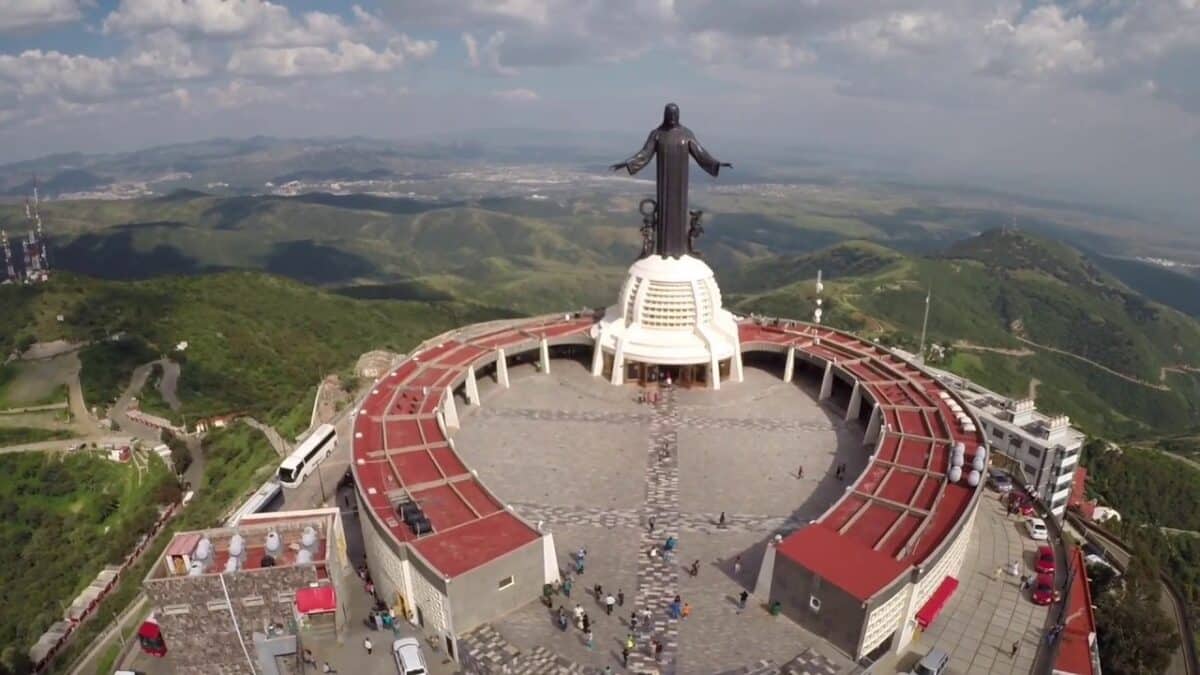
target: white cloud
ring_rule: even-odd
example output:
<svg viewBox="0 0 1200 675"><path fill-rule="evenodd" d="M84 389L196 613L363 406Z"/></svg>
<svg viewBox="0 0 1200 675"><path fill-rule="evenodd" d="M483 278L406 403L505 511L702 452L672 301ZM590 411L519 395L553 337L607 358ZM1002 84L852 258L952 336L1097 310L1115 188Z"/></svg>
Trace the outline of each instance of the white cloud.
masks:
<svg viewBox="0 0 1200 675"><path fill-rule="evenodd" d="M528 88L512 88L514 89L499 90L493 91L492 94L495 98L509 102L532 102L537 101L541 98L538 93Z"/></svg>
<svg viewBox="0 0 1200 675"><path fill-rule="evenodd" d="M10 0L5 2L0 2L0 32L37 31L55 26L77 21L82 18L81 0Z"/></svg>
<svg viewBox="0 0 1200 675"><path fill-rule="evenodd" d="M40 99L55 98L74 103L89 103L107 99L117 91L118 65L114 59L103 59L82 55L70 55L55 51L28 50L17 55L0 54L0 91L8 91L19 104L33 103Z"/></svg>
<svg viewBox="0 0 1200 675"><path fill-rule="evenodd" d="M406 58L402 51L395 51L391 47L377 51L364 44L350 41L342 41L332 48L311 46L278 48L268 47L257 47L235 50L229 60L228 71L236 75L287 78L357 72L384 72L400 67Z"/></svg>
<svg viewBox="0 0 1200 675"><path fill-rule="evenodd" d="M988 62L984 69L990 73L1017 77L1042 78L1059 74L1075 74L1096 72L1104 67L1104 58L1098 54L1093 34L1086 20L1080 14L1068 18L1058 6L1044 5L1034 9L1016 24L1001 20L994 21L987 26L986 33L1000 49Z"/></svg>
<svg viewBox="0 0 1200 675"><path fill-rule="evenodd" d="M519 73L516 69L501 63L501 49L504 45L507 38L505 31L501 30L492 34L483 45L479 44L475 37L470 33L463 33L462 37L467 53L467 63L471 68L483 71L494 75L511 76Z"/></svg>

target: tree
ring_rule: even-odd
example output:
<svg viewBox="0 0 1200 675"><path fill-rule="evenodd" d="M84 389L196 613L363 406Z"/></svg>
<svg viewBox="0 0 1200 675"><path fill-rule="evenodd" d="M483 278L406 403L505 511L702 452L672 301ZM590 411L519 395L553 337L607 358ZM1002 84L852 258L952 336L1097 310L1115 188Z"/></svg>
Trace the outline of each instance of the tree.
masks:
<svg viewBox="0 0 1200 675"><path fill-rule="evenodd" d="M1127 675L1157 675L1166 671L1173 651L1178 646L1178 635L1175 627L1157 605L1126 591L1106 593L1099 601L1096 617L1100 656L1105 671Z"/></svg>
<svg viewBox="0 0 1200 675"><path fill-rule="evenodd" d="M24 675L33 671L33 664L25 650L16 645L9 645L0 652L0 675Z"/></svg>

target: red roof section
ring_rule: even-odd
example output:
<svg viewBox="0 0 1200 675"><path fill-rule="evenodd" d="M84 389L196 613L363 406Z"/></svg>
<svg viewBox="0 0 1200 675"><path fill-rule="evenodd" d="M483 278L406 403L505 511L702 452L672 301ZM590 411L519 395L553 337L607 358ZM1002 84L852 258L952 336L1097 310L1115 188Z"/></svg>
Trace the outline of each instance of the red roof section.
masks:
<svg viewBox="0 0 1200 675"><path fill-rule="evenodd" d="M377 382L361 406L354 425L353 468L361 497L378 519L398 542L409 542L443 577L453 578L540 538L540 533L515 516L471 474L462 458L452 449L436 418L447 387L464 377L469 365L490 358L496 348L512 347L545 336L549 339L586 333L594 323L592 319L565 319L554 322L532 320L471 338L452 339L420 349ZM408 498L419 504L434 530L418 539L396 513L397 505Z"/></svg>
<svg viewBox="0 0 1200 675"><path fill-rule="evenodd" d="M792 559L803 559L812 563L807 567L824 579L835 580L839 587L861 601L865 601L882 587L890 583L908 568L886 554L875 551L847 537L843 536L823 523L818 523L800 530L785 538L776 550L779 554ZM808 555L816 550L820 555Z"/></svg>
<svg viewBox="0 0 1200 675"><path fill-rule="evenodd" d="M336 594L334 586L322 586L301 588L295 592L295 602L297 610L302 614L329 612L335 611L337 607Z"/></svg>
<svg viewBox="0 0 1200 675"><path fill-rule="evenodd" d="M1072 568L1071 584L1067 592L1067 614L1068 620L1060 636L1060 643L1054 667L1056 673L1079 675L1091 675L1095 674L1092 646L1092 642L1096 627L1083 553L1079 547L1074 547L1069 557Z"/></svg>
<svg viewBox="0 0 1200 675"><path fill-rule="evenodd" d="M743 351L751 351L763 345L789 346L818 361L833 361L838 370L859 383L880 406L883 424L876 452L851 489L814 524L785 538L779 549L781 554L864 601L913 567L923 563L966 515L973 495L982 488L950 483L946 477L953 443L962 441L968 449L968 460L985 440L980 430L967 431L939 393L947 390L936 379L877 345L835 330L794 322L774 326L742 321L739 327Z"/></svg>

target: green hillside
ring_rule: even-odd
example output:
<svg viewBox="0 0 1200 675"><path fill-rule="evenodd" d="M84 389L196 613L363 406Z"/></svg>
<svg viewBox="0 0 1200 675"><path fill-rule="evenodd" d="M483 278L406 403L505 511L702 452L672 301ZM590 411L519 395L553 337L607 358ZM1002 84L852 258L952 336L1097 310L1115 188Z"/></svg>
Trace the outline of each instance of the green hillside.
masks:
<svg viewBox="0 0 1200 675"><path fill-rule="evenodd" d="M354 300L280 278L259 273L242 272L190 277L169 277L137 282L106 282L60 273L47 285L31 287L0 287L0 304L13 310L0 329L0 347L7 351L24 335L43 340L95 341L84 353L84 388L111 398L123 387L135 363L164 354L184 364L178 392L186 415L193 417L238 410L269 419L287 412L325 374L348 367L360 353L375 348L406 349L425 338L460 324L494 318L505 313L470 303ZM175 351L176 344L187 341L187 351ZM117 334L124 336L116 342L106 339ZM117 358L131 352L136 358Z"/></svg>
<svg viewBox="0 0 1200 675"><path fill-rule="evenodd" d="M1032 379L1039 380L1036 396L1042 409L1065 412L1088 430L1114 438L1138 437L1196 428L1200 413L1200 383L1195 374L1161 369L1181 364L1200 365L1200 323L1176 311L1146 299L1094 265L1074 249L1017 231L993 230L949 248L944 254L928 257L904 257L877 247L846 244L788 261L746 267L761 273L738 276L738 294L729 297L738 310L808 318L814 306L813 269L826 271L826 322L914 347L921 328L926 293L932 288L928 341L945 345L970 343L951 350L947 362L940 364L1009 396L1026 396ZM968 349L970 345L1002 350L1010 353ZM839 277L834 270L864 273Z"/></svg>

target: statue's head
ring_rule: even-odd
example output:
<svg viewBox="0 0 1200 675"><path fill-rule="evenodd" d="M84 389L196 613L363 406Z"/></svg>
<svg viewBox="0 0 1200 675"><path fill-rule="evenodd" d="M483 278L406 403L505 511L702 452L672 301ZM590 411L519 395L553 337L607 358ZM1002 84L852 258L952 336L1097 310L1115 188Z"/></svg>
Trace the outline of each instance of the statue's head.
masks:
<svg viewBox="0 0 1200 675"><path fill-rule="evenodd" d="M679 108L677 104L673 103L670 103L665 106L664 112L663 123L663 128L671 128L679 125Z"/></svg>

